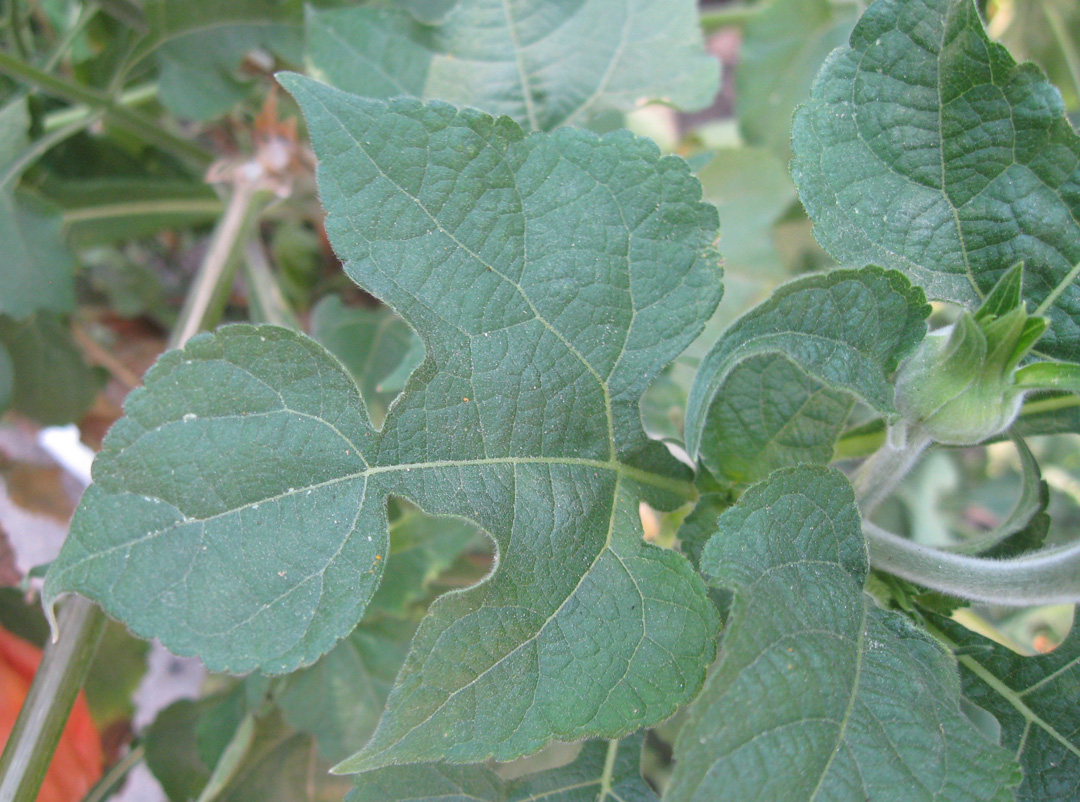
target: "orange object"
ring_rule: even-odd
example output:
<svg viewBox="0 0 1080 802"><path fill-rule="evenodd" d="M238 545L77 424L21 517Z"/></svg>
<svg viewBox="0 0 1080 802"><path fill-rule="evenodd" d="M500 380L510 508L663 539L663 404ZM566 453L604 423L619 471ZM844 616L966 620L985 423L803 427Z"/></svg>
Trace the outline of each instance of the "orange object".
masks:
<svg viewBox="0 0 1080 802"><path fill-rule="evenodd" d="M103 754L99 734L91 719L84 694L80 690L36 802L79 802L102 775ZM43 655L37 647L0 627L0 733L6 743L30 686L34 674Z"/></svg>

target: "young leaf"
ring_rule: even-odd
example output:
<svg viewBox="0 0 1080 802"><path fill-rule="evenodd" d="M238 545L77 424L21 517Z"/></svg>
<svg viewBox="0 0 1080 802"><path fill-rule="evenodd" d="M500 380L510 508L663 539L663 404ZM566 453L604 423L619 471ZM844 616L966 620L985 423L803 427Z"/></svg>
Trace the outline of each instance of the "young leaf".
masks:
<svg viewBox="0 0 1080 802"><path fill-rule="evenodd" d="M684 162L623 131L602 137L576 129L526 136L514 122L438 103L363 100L295 75L282 78L302 103L318 157L328 234L352 277L402 315L422 336L428 354L378 433L370 426L354 382L328 353L306 337L270 327L230 326L162 357L107 439L64 549L45 582L47 604L66 591L85 592L134 629L220 669L286 672L313 661L354 628L379 579L387 552L386 497L402 495L430 514L466 517L484 528L499 545L498 568L484 584L438 599L421 625L379 728L352 771L408 760L513 758L557 739L619 736L665 718L698 689L712 652L717 619L700 580L682 556L643 542L638 508L641 499L663 511L695 495L688 470L643 432L637 401L654 376L690 343L719 301L719 270L712 244L718 221Z"/></svg>
<svg viewBox="0 0 1080 802"><path fill-rule="evenodd" d="M702 362L688 400L686 419L687 450L694 459L702 452L708 466L720 463L709 451L719 438L710 423L724 406L729 380L741 363L758 354L780 354L829 388L854 394L882 413L895 415L892 386L887 377L901 358L923 338L929 308L921 291L896 272L870 267L859 270L835 270L798 279L778 288L771 297L736 321L718 340ZM830 431L838 422L834 419L827 423Z"/></svg>
<svg viewBox="0 0 1080 802"><path fill-rule="evenodd" d="M507 782L484 766L423 765L385 768L360 775L346 802L417 802L437 799L443 802L533 802L538 799L556 802L657 802L657 796L641 777L640 762L643 735L637 734L621 740L611 741L593 741L585 744L577 758L567 765Z"/></svg>
<svg viewBox="0 0 1080 802"><path fill-rule="evenodd" d="M876 0L865 13L851 35L850 46L833 53L818 76L809 102L796 113L793 132L793 174L821 244L840 261L879 264L904 271L932 297L975 307L1005 271L1018 262L1025 262L1025 297L1037 304L1060 284L1080 258L1080 140L1065 117L1061 97L1033 64L1017 65L1004 48L989 41L972 0ZM1074 360L1080 355L1080 287L1073 283L1049 311L1053 326L1039 347L1055 357Z"/></svg>
<svg viewBox="0 0 1080 802"><path fill-rule="evenodd" d="M718 63L705 53L692 0L587 0L554 6L545 0L458 0L423 23L403 9L361 7L308 13L308 58L313 74L339 88L370 97L410 96L436 98L510 116L528 130L550 130L568 124L584 125L609 111L628 111L644 100L660 99L691 111L710 105L718 85Z"/></svg>
<svg viewBox="0 0 1080 802"><path fill-rule="evenodd" d="M956 622L931 614L931 621L957 649L964 697L993 714L1001 725L1001 744L1016 753L1024 770L1024 780L1015 794L1018 802L1073 799L1080 788L1080 708L1074 702L1080 692L1080 630L1075 626L1064 642L1048 655L1033 657L1022 656L969 630Z"/></svg>
<svg viewBox="0 0 1080 802"><path fill-rule="evenodd" d="M865 799L1010 801L1020 773L1008 752L986 740L961 713L955 665L941 645L896 614L881 611L863 590L869 563L853 491L842 474L819 466L780 470L746 492L719 520L719 529L707 545L700 567L721 587L734 589L735 597L717 665L704 690L692 704L675 748L676 765L664 797L681 802L715 800L717 786L736 799L861 801Z"/></svg>
<svg viewBox="0 0 1080 802"><path fill-rule="evenodd" d="M767 146L785 165L790 159L790 135L792 115L797 105L805 101L809 94L813 77L832 50L845 43L855 22L855 6L826 0L774 0L749 20L744 29L739 65L735 73L736 110L741 132L748 143Z"/></svg>

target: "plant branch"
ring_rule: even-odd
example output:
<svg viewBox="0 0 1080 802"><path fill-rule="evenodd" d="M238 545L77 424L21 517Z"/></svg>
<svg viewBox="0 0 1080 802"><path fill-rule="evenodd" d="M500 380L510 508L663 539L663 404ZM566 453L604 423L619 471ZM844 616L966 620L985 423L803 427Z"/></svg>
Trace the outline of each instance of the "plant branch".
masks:
<svg viewBox="0 0 1080 802"><path fill-rule="evenodd" d="M931 442L931 437L920 428L901 422L889 428L884 444L861 465L853 479L854 489L863 517L867 518L881 501L890 493L908 473Z"/></svg>
<svg viewBox="0 0 1080 802"><path fill-rule="evenodd" d="M4 168L0 176L0 192L13 184L29 166L51 148L83 130L91 125L102 116L102 111L91 112L80 119L74 120L65 126L54 130L35 140Z"/></svg>
<svg viewBox="0 0 1080 802"><path fill-rule="evenodd" d="M145 755L145 748L142 743L132 748L117 762L112 766L108 770L83 799L82 802L102 802L109 797L116 787L136 765L142 761Z"/></svg>
<svg viewBox="0 0 1080 802"><path fill-rule="evenodd" d="M0 73L34 86L48 94L103 111L111 122L127 130L147 142L170 152L199 169L205 169L211 161L211 154L200 146L167 130L156 122L123 106L107 95L98 91L54 76L0 50Z"/></svg>
<svg viewBox="0 0 1080 802"><path fill-rule="evenodd" d="M1028 555L1007 560L973 557L928 547L906 539L864 520L863 529L867 538L871 562L875 567L933 589L976 602L1014 606L1080 603L1080 540L1063 547L1043 549Z"/></svg>
<svg viewBox="0 0 1080 802"><path fill-rule="evenodd" d="M101 8L96 0L90 0L83 5L79 16L57 45L53 52L44 63L43 68L46 72L53 70L63 58L79 36Z"/></svg>
<svg viewBox="0 0 1080 802"><path fill-rule="evenodd" d="M65 605L61 613L61 626L65 633L63 638L47 644L42 660L0 759L0 801L5 802L34 802L42 783L76 697L88 671L106 622L105 614L89 600L76 596Z"/></svg>
<svg viewBox="0 0 1080 802"><path fill-rule="evenodd" d="M49 132L68 124L100 113L99 110L83 105L78 105L45 114L43 121L43 130ZM128 107L141 104L153 99L157 96L159 86L155 81L133 87L121 93L114 102L118 105Z"/></svg>

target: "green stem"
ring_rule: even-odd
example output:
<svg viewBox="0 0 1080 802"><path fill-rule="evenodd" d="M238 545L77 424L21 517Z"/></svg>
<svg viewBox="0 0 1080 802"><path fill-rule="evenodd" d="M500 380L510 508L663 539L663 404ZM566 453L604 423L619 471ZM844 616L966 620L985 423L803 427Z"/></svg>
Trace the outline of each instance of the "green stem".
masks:
<svg viewBox="0 0 1080 802"><path fill-rule="evenodd" d="M18 80L28 83L51 95L103 111L112 123L127 130L147 142L172 153L201 171L212 161L212 155L200 146L163 128L159 123L125 107L109 96L96 90L55 77L0 50L0 72Z"/></svg>
<svg viewBox="0 0 1080 802"><path fill-rule="evenodd" d="M122 758L109 769L87 794L81 802L102 802L109 797L123 779L145 757L145 747L140 744L130 749Z"/></svg>
<svg viewBox="0 0 1080 802"><path fill-rule="evenodd" d="M22 26L21 21L19 17L18 4L17 0L8 0L8 16L11 35L17 52L20 58L26 61L29 59L29 52L21 36Z"/></svg>
<svg viewBox="0 0 1080 802"><path fill-rule="evenodd" d="M34 802L36 798L79 690L89 670L106 622L105 616L96 605L83 597L74 597L62 608L60 625L65 636L47 645L42 660L0 759L0 802Z"/></svg>
<svg viewBox="0 0 1080 802"><path fill-rule="evenodd" d="M1057 299L1065 290L1080 274L1080 263L1076 263L1066 276L1052 291L1043 301L1034 312L1034 316L1042 315L1046 313Z"/></svg>
<svg viewBox="0 0 1080 802"><path fill-rule="evenodd" d="M45 116L43 122L43 129L48 132L90 116L100 114L99 110L82 105L78 105L49 113ZM159 86L156 82L150 82L132 88L120 94L116 101L117 105L128 107L142 104L156 98Z"/></svg>
<svg viewBox="0 0 1080 802"><path fill-rule="evenodd" d="M56 129L35 140L4 168L0 176L0 192L14 183L27 167L39 158L52 147L85 129L102 116L100 112L94 112L81 119L76 120L61 128Z"/></svg>
<svg viewBox="0 0 1080 802"><path fill-rule="evenodd" d="M255 323L267 323L297 330L302 329L295 313L285 296L271 266L264 247L257 236L253 236L247 242L244 248L244 267L249 293L249 316Z"/></svg>
<svg viewBox="0 0 1080 802"><path fill-rule="evenodd" d="M84 4L77 20L65 34L52 53L43 65L43 70L50 73L67 53L78 37L97 13L100 5L94 0L90 0Z"/></svg>
<svg viewBox="0 0 1080 802"><path fill-rule="evenodd" d="M862 464L853 479L854 490L864 519L868 517L876 507L899 483L908 473L931 442L931 438L922 429L900 422L889 430L884 444Z"/></svg>
<svg viewBox="0 0 1080 802"><path fill-rule="evenodd" d="M862 527L867 538L872 566L909 580L954 596L982 603L1015 606L1080 603L1080 541L1058 548L1049 548L1016 558L1003 560L967 556L928 547L899 536L865 520Z"/></svg>

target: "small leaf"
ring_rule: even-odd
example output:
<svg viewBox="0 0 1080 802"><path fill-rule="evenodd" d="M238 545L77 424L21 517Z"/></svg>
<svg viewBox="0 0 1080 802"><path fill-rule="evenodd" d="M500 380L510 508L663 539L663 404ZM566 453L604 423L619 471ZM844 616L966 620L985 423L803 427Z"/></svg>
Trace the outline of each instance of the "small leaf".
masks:
<svg viewBox="0 0 1080 802"><path fill-rule="evenodd" d="M535 751L550 741L620 736L666 718L697 691L713 651L717 618L700 579L682 555L643 542L639 504L670 511L696 496L689 470L643 431L638 401L653 378L693 340L720 299L715 210L704 202L684 162L623 131L601 137L575 128L526 136L514 121L407 98L385 102L358 98L298 76L282 77L308 114L329 236L351 276L396 311L422 336L427 354L378 432L370 424L354 381L331 355L310 338L275 327L227 326L161 358L106 439L64 549L46 579L45 603L68 591L86 593L143 636L158 636L171 650L199 654L212 669L285 673L312 662L355 628L387 563L387 498L402 496L429 514L468 518L498 544L497 568L482 584L438 599L424 618L372 742L346 768L363 771L402 761L508 759Z"/></svg>
<svg viewBox="0 0 1080 802"><path fill-rule="evenodd" d="M756 355L779 354L834 390L852 393L883 414L895 414L892 386L887 377L901 358L923 338L929 308L922 293L898 273L871 267L860 270L836 270L795 280L777 289L769 299L745 314L724 333L702 361L687 404L686 442L692 459L703 453L707 466L720 466L708 449L719 440L711 426L728 390L726 384L739 364ZM838 423L833 418L827 425L830 429Z"/></svg>
<svg viewBox="0 0 1080 802"><path fill-rule="evenodd" d="M855 22L854 6L822 0L774 0L752 16L744 28L738 68L735 73L736 112L743 137L750 144L767 146L784 165L790 160L790 135L792 115L797 105L805 101L810 92L813 77L832 50L845 43ZM726 228L730 225L726 216L722 216Z"/></svg>
<svg viewBox="0 0 1080 802"><path fill-rule="evenodd" d="M1080 693L1080 630L1075 625L1067 639L1048 655L1032 657L1020 655L969 630L955 622L940 616L931 616L931 620L962 653L958 657L964 696L972 703L992 713L1001 725L1001 745L1016 753L1024 770L1024 780L1016 792L1018 802L1073 799L1080 788L1080 707L1073 703Z"/></svg>
<svg viewBox="0 0 1080 802"><path fill-rule="evenodd" d="M657 802L656 795L640 776L640 760L643 735L639 734L618 741L593 741L585 744L577 758L567 765L507 782L484 766L418 765L386 768L360 775L346 802L429 802L437 799L441 802L532 802L536 800L549 800L553 802L605 802L610 799L625 802Z"/></svg>
<svg viewBox="0 0 1080 802"><path fill-rule="evenodd" d="M1080 139L1065 117L1060 94L1033 64L1017 65L1003 47L989 41L972 0L878 0L869 7L851 35L849 47L834 52L820 72L809 101L794 117L792 171L820 242L837 260L860 263L872 262L903 271L932 297L975 307L1003 273L1018 262L1025 262L1025 297L1035 305L1055 290L1080 258ZM1053 357L1075 360L1080 356L1080 286L1072 283L1049 311L1052 328L1040 346Z"/></svg>
<svg viewBox="0 0 1080 802"><path fill-rule="evenodd" d="M1080 394L1080 365L1072 363L1035 362L1019 369L1016 374L1015 380L1018 387L1031 390L1057 390Z"/></svg>
<svg viewBox="0 0 1080 802"><path fill-rule="evenodd" d="M441 3L421 22L404 10L365 7L308 12L308 58L313 74L336 87L365 96L384 98L403 95L440 99L511 117L529 130L550 130L568 124L585 125L607 111L629 111L645 100L660 99L690 111L710 105L718 85L718 63L704 52L695 3L687 0L585 0L552 6L547 0L458 0Z"/></svg>
<svg viewBox="0 0 1080 802"><path fill-rule="evenodd" d="M1009 753L986 740L961 713L955 665L940 644L896 614L880 610L863 590L869 566L853 491L841 473L820 467L806 466L779 471L751 488L719 520L718 530L705 549L701 567L721 587L734 589L735 596L719 660L705 688L692 705L675 747L675 768L664 797L681 802L716 800L718 787L732 799L806 800L819 799L858 802L869 799L908 800L1010 800L1020 774Z"/></svg>

